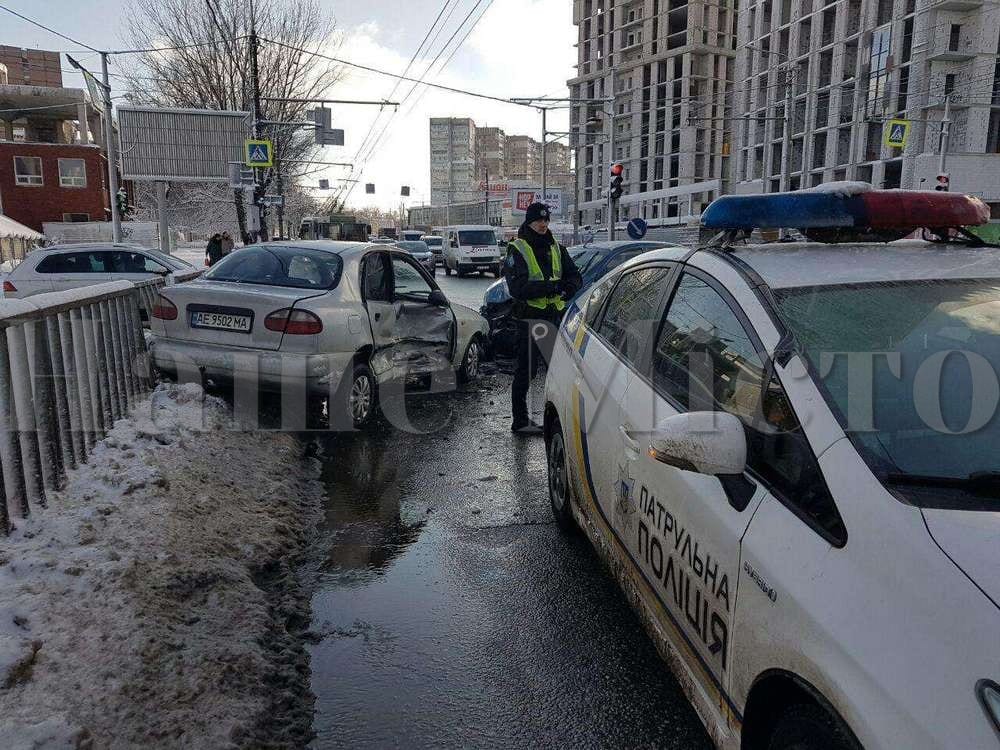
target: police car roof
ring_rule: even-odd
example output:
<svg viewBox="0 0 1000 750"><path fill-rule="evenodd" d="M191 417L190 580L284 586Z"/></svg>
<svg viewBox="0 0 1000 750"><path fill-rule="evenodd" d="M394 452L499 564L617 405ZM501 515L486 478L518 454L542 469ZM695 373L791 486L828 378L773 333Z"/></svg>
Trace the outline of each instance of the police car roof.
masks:
<svg viewBox="0 0 1000 750"><path fill-rule="evenodd" d="M963 246L959 244L932 243L919 240L903 240L890 243L844 243L831 245L813 242L760 244L733 248L733 254L747 263L774 289L887 281L904 281L971 278L1000 278L1000 248Z"/></svg>

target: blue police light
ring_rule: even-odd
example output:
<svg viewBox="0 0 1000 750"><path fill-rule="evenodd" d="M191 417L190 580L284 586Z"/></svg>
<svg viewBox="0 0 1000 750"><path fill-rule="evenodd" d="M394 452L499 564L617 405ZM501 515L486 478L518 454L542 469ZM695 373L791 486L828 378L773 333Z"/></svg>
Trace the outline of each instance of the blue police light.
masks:
<svg viewBox="0 0 1000 750"><path fill-rule="evenodd" d="M802 230L827 229L891 230L895 233L924 227L937 228L972 226L987 223L990 218L989 208L978 198L961 194L927 191L875 190L865 183L840 182L805 190L765 195L728 195L716 199L703 212L701 221L704 228L720 230L739 230L793 228Z"/></svg>

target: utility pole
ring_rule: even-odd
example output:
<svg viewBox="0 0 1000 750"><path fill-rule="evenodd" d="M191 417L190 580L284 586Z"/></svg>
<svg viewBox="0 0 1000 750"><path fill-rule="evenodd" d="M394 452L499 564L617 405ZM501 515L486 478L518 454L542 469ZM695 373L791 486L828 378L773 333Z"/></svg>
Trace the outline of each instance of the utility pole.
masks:
<svg viewBox="0 0 1000 750"><path fill-rule="evenodd" d="M118 195L119 187L117 169L117 145L115 141L110 90L108 64L108 53L101 52L103 88L103 97L105 113L105 133L108 168L108 181L110 196L113 242L117 243L121 242L121 218L118 203Z"/></svg>
<svg viewBox="0 0 1000 750"><path fill-rule="evenodd" d="M573 230L574 244L579 244L579 195L580 191L579 168L579 142L574 138L573 159L574 183L574 200L573 223Z"/></svg>
<svg viewBox="0 0 1000 750"><path fill-rule="evenodd" d="M541 107L542 120L541 169L541 182L542 202L547 206L547 127L546 123L547 113L547 108Z"/></svg>
<svg viewBox="0 0 1000 750"><path fill-rule="evenodd" d="M485 174L484 203L484 224L489 224L489 195L490 193L489 176L488 170Z"/></svg>
<svg viewBox="0 0 1000 750"><path fill-rule="evenodd" d="M950 94L945 96L945 105L943 117L941 125L940 148L938 173L945 173L947 152L950 132Z"/></svg>
<svg viewBox="0 0 1000 750"><path fill-rule="evenodd" d="M615 74L613 69L611 75L611 96L609 99L610 106L607 113L609 129L609 147L610 151L609 160L609 165L606 173L606 177L608 181L608 237L609 241L614 241L616 236L616 219L615 215L616 211L616 207L615 202L611 195L612 191L610 186L611 174L611 168L615 163L615 124L614 120L615 102L614 92L615 88Z"/></svg>
<svg viewBox="0 0 1000 750"><path fill-rule="evenodd" d="M258 63L258 39L256 31L255 10L254 0L250 0L249 4L250 18L250 39L252 96L251 109L252 127L255 139L259 139L261 135L260 111L261 107L261 98ZM254 202L259 214L259 222L258 241L266 240L268 236L266 210L263 204L264 190L263 170L255 167L255 177Z"/></svg>
<svg viewBox="0 0 1000 750"><path fill-rule="evenodd" d="M790 190L790 180L792 153L791 133L792 117L794 68L791 67L792 63L787 63L785 73L786 94L785 99L783 136L783 152L781 182L780 188L783 192Z"/></svg>

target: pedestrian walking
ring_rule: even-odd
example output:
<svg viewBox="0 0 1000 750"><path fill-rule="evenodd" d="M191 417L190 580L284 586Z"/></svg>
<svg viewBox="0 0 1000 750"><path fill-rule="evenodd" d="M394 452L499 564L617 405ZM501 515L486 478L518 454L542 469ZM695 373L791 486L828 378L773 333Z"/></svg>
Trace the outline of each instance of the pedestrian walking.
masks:
<svg viewBox="0 0 1000 750"><path fill-rule="evenodd" d="M211 267L222 258L222 235L219 233L214 233L210 239L206 248L206 266Z"/></svg>
<svg viewBox="0 0 1000 750"><path fill-rule="evenodd" d="M228 231L222 232L221 241L222 256L224 257L233 251L235 247L235 243L231 235Z"/></svg>
<svg viewBox="0 0 1000 750"><path fill-rule="evenodd" d="M548 359L568 300L582 287L582 277L564 246L558 243L549 229L550 211L544 203L533 203L527 208L524 222L519 229L517 238L509 243L504 272L510 294L515 301L513 316L518 322L515 371L512 386L512 432L524 435L541 433L541 427L530 418L527 406L527 394L543 354Z"/></svg>

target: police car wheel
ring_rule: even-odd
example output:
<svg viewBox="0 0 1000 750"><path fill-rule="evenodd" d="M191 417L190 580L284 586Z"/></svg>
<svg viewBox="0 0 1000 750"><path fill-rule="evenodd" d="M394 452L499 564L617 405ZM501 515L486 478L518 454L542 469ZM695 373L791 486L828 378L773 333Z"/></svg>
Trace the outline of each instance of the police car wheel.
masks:
<svg viewBox="0 0 1000 750"><path fill-rule="evenodd" d="M859 750L858 746L843 727L829 712L815 704L801 704L789 707L778 721L767 746L768 750Z"/></svg>
<svg viewBox="0 0 1000 750"><path fill-rule="evenodd" d="M565 530L570 530L574 528L574 522L571 509L565 446L561 427L557 421L552 427L552 431L547 443L548 480L550 500L554 517L558 525Z"/></svg>

